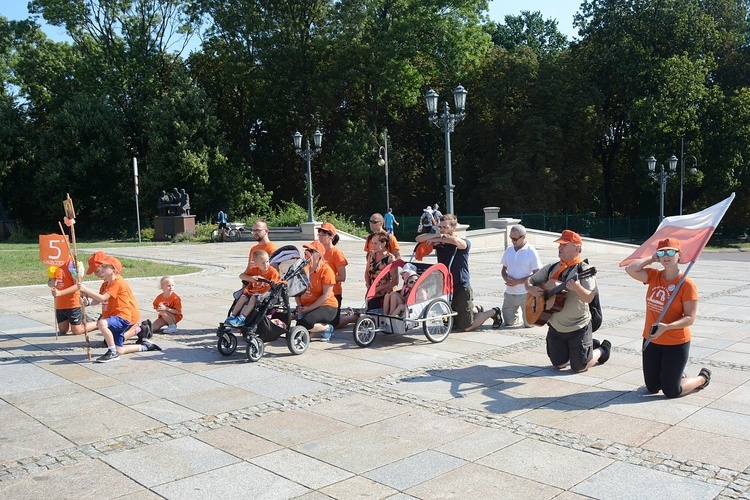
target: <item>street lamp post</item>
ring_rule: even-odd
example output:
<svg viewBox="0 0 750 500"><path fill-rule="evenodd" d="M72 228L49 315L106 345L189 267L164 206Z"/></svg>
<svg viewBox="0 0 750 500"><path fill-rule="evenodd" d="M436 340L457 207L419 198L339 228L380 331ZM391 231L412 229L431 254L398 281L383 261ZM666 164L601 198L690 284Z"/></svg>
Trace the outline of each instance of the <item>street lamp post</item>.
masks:
<svg viewBox="0 0 750 500"><path fill-rule="evenodd" d="M322 141L322 134L320 130L316 130L313 135L314 148L311 150L309 138L306 142L306 148L302 150L302 135L298 130L293 136L293 140L295 152L306 161L306 172L308 192L308 222L314 222L313 197L311 171L311 158L322 151L321 145Z"/></svg>
<svg viewBox="0 0 750 500"><path fill-rule="evenodd" d="M387 132L384 128L383 135L384 145L379 147L378 156L378 166L385 168L385 175L386 197L386 212L389 207L390 209L389 192L389 180L388 157Z"/></svg>
<svg viewBox="0 0 750 500"><path fill-rule="evenodd" d="M465 109L466 97L468 93L460 84L453 92L456 113L450 113L449 104L445 101L440 115L438 112L438 95L433 89L429 90L425 96L429 121L443 131L445 138L446 196L446 212L455 215L453 200L453 194L454 186L452 182L452 173L450 139L450 133L454 131L455 125L465 118Z"/></svg>
<svg viewBox="0 0 750 500"><path fill-rule="evenodd" d="M660 214L659 218L660 222L664 219L664 198L665 196L667 179L676 175L676 167L678 160L673 154L668 160L669 170L665 170L663 163L659 165L659 171L656 171L656 165L657 161L653 155L647 159L649 174L653 179L658 181L660 185Z"/></svg>
<svg viewBox="0 0 750 500"><path fill-rule="evenodd" d="M692 155L684 156L684 137L681 142L681 165L680 188L680 196L679 215L683 215L683 192L684 180L686 171L685 166L685 160L691 157L692 161L692 165L689 169L688 172L693 175L697 173L698 169L698 162L696 157Z"/></svg>

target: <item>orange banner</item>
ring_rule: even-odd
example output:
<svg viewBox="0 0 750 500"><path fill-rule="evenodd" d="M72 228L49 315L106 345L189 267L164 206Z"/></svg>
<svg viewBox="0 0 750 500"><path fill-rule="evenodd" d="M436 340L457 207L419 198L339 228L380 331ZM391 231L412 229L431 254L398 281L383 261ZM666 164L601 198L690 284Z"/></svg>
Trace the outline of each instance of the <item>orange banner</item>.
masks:
<svg viewBox="0 0 750 500"><path fill-rule="evenodd" d="M39 235L39 251L40 259L44 264L49 266L53 265L58 267L64 265L70 258L67 241L67 235L53 234L47 235Z"/></svg>

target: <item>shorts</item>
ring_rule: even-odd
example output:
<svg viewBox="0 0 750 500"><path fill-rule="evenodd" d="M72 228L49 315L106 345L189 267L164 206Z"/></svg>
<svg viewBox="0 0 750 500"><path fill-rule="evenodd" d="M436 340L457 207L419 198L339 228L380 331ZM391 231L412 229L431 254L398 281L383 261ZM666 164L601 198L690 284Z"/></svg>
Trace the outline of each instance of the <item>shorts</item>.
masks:
<svg viewBox="0 0 750 500"><path fill-rule="evenodd" d="M569 362L572 370L577 372L584 370L593 357L593 346L591 321L585 328L564 333L556 331L552 326L549 326L546 341L548 356L553 366L560 367Z"/></svg>
<svg viewBox="0 0 750 500"><path fill-rule="evenodd" d="M219 223L218 224L218 229L226 228L227 227L227 223L225 222L221 222Z"/></svg>
<svg viewBox="0 0 750 500"><path fill-rule="evenodd" d="M76 308L64 309L56 309L56 318L58 323L68 322L72 325L81 325L83 321L82 310L81 306Z"/></svg>
<svg viewBox="0 0 750 500"><path fill-rule="evenodd" d="M326 324L333 324L333 321L336 316L337 309L329 306L321 306L304 315L302 318L297 320L297 324L303 326L309 330L317 323Z"/></svg>
<svg viewBox="0 0 750 500"><path fill-rule="evenodd" d="M131 328L131 323L118 316L112 316L105 319L108 327L113 335L115 344L116 346L121 347L124 345L124 335L127 330Z"/></svg>
<svg viewBox="0 0 750 500"><path fill-rule="evenodd" d="M473 301L473 291L471 286L463 288L465 287L454 287L454 291L451 303L451 307L457 314L454 321L454 325L457 330L463 331L470 327L474 322Z"/></svg>

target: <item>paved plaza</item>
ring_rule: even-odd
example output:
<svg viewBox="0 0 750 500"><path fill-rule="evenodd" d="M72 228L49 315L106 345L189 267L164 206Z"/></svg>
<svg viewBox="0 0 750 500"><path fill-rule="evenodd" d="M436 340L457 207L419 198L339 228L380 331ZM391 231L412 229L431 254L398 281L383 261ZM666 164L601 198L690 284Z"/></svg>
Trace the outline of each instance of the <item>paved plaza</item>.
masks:
<svg viewBox="0 0 750 500"><path fill-rule="evenodd" d="M251 243L247 241L221 244L184 244L103 249L117 256L198 265L203 271L174 279L186 313L177 335L155 334L154 339L165 351L125 355L116 363L98 364L87 360L83 337L54 337L52 298L46 285L0 288L0 498L370 498L697 499L750 497L750 252L705 252L691 271L701 296L687 373L695 376L703 365L714 373L709 387L673 401L644 391L639 348L646 287L627 276L618 263L633 249L584 244L584 254L597 269L605 322L595 337L613 342L611 360L580 375L552 369L545 352L545 328L490 328L491 322L471 333L452 333L444 343L432 344L421 334L378 336L372 346L362 349L353 342L351 328L336 331L330 343L313 341L304 355L292 356L282 339L266 345L266 353L258 363L247 362L244 339L231 357L217 352L215 331L226 315ZM470 258L475 301L486 308L501 305L503 290L499 262L503 247L477 244ZM349 238L338 243L350 261L343 305L358 307L364 302L364 255L361 241ZM127 279L140 302L142 317L155 319L150 303L159 292L159 278ZM556 260L556 246L538 244L543 262ZM91 335L94 357L103 354L99 332Z"/></svg>

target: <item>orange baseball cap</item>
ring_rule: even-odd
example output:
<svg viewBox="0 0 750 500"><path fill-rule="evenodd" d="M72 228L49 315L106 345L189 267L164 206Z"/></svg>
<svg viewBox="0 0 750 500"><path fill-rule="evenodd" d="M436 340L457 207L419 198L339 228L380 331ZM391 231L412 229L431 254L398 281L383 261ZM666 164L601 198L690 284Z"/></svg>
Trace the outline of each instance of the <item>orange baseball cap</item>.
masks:
<svg viewBox="0 0 750 500"><path fill-rule="evenodd" d="M102 260L106 256L105 252L101 251L97 251L89 257L88 262L88 267L85 273L87 275L93 274L97 267L101 264Z"/></svg>
<svg viewBox="0 0 750 500"><path fill-rule="evenodd" d="M677 239L672 237L668 237L659 241L657 246L657 250L673 249L680 251L681 247L680 241Z"/></svg>
<svg viewBox="0 0 750 500"><path fill-rule="evenodd" d="M99 263L101 265L106 265L110 266L114 268L119 275L122 270L122 265L120 261L115 257L110 255L106 255Z"/></svg>
<svg viewBox="0 0 750 500"><path fill-rule="evenodd" d="M310 250L320 253L321 255L325 255L326 251L322 244L318 241L314 241L306 245L303 245L304 248Z"/></svg>
<svg viewBox="0 0 750 500"><path fill-rule="evenodd" d="M553 241L556 243L565 244L569 243L582 244L582 240L579 234L571 230L565 230L562 232L561 237Z"/></svg>
<svg viewBox="0 0 750 500"><path fill-rule="evenodd" d="M336 229L333 224L329 222L325 222L316 229L321 229L329 232L333 235L337 235Z"/></svg>

